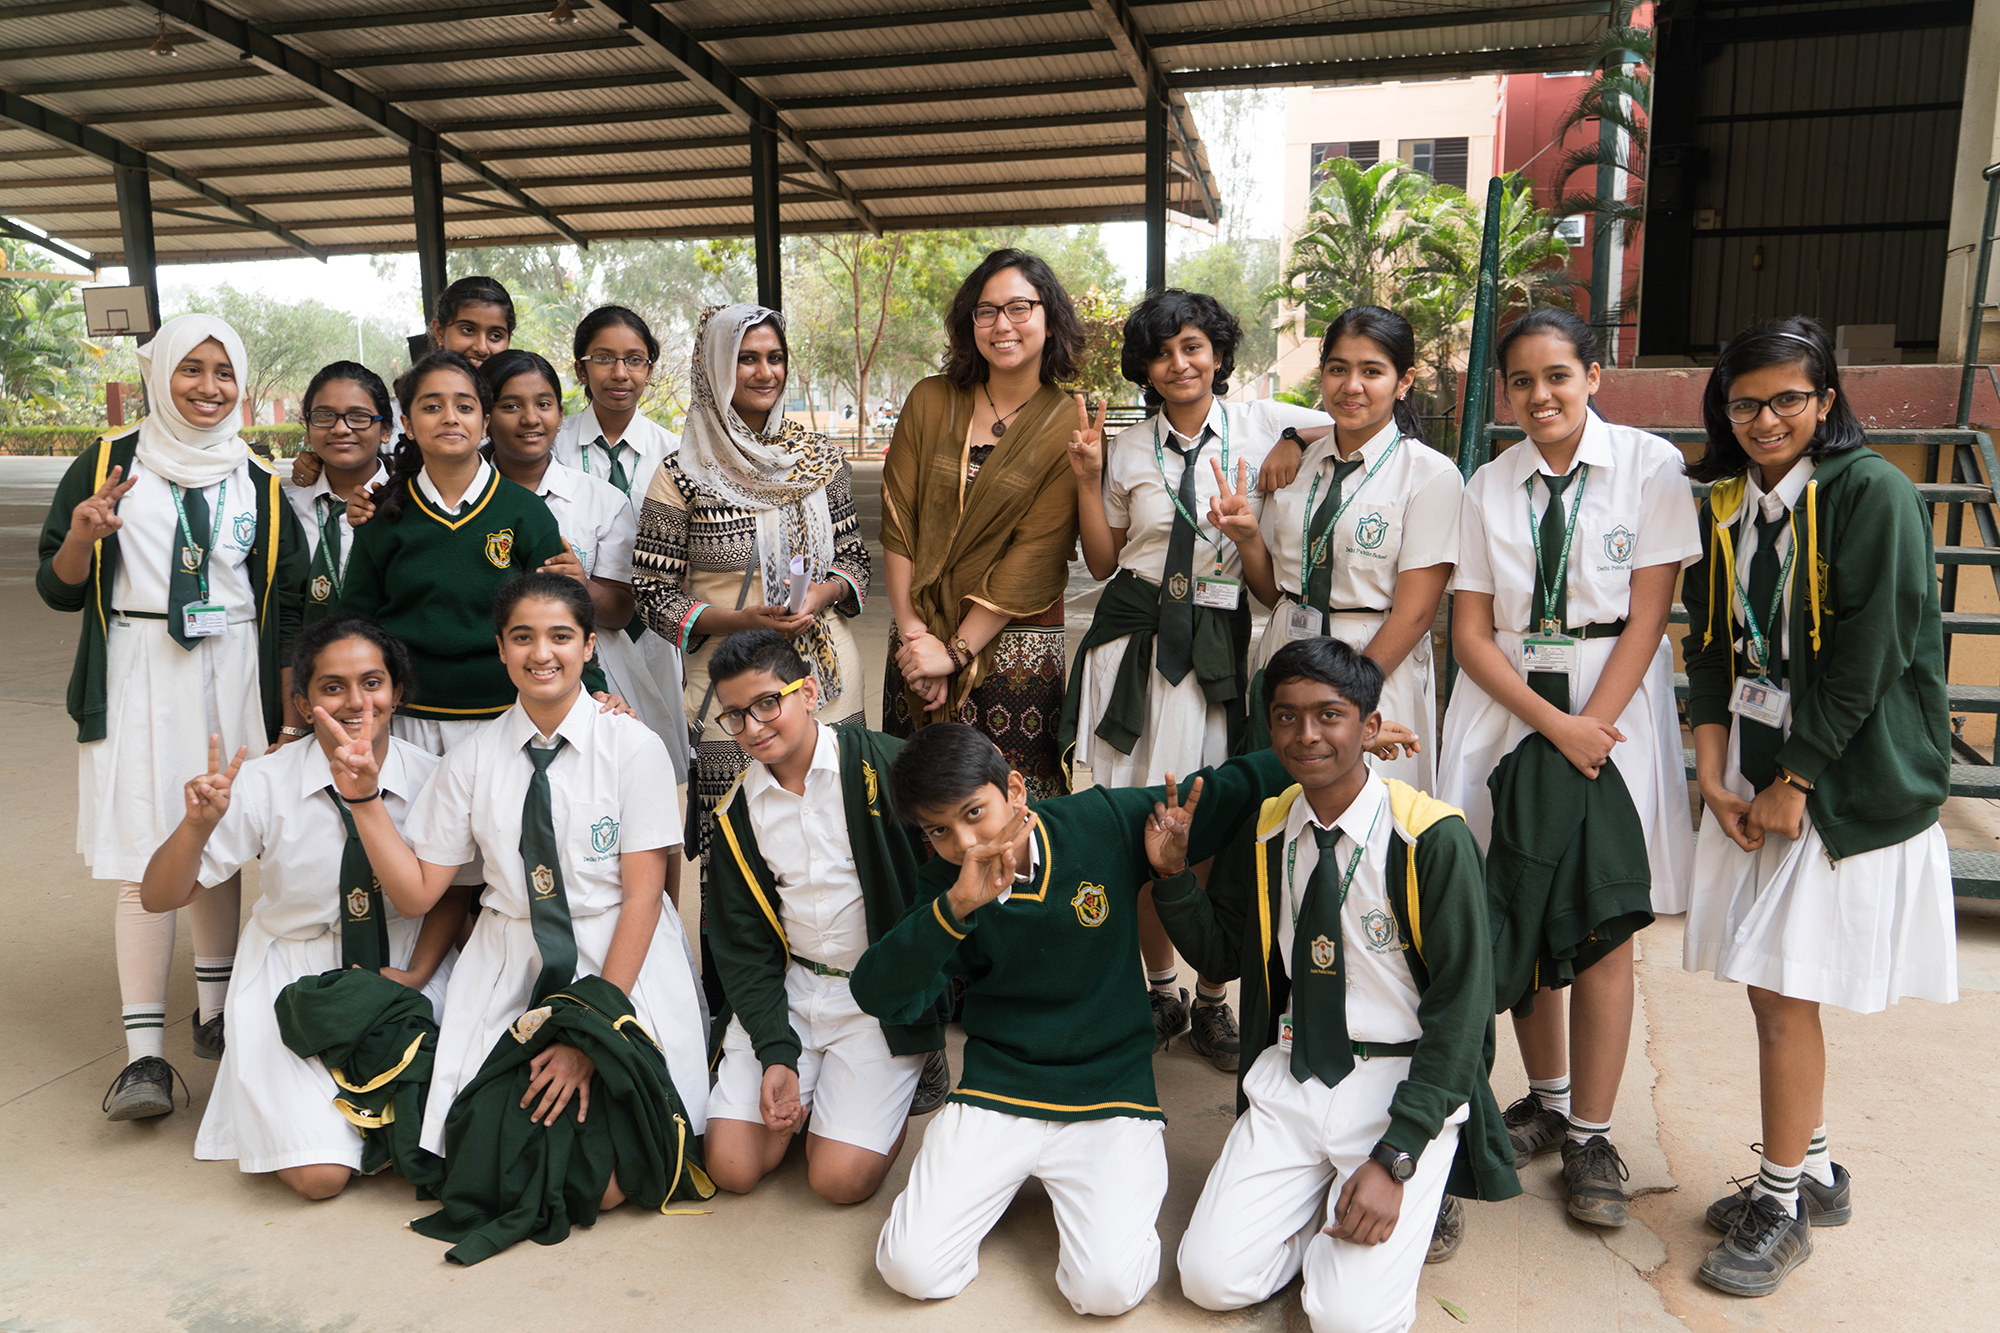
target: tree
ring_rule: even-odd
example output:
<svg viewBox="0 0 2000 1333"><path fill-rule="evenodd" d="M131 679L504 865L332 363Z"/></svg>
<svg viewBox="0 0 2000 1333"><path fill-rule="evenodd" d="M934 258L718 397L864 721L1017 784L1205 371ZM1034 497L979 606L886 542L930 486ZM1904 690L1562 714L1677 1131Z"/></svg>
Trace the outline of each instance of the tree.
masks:
<svg viewBox="0 0 2000 1333"><path fill-rule="evenodd" d="M189 293L184 310L211 313L229 323L241 337L249 363L241 389L254 417L271 399L302 393L314 374L329 362L355 357L357 323L361 323L366 341L367 323L315 300L289 301L259 292L245 294L226 284L212 293ZM379 322L374 330L376 345L394 346L395 334Z"/></svg>
<svg viewBox="0 0 2000 1333"><path fill-rule="evenodd" d="M1130 312L1130 304L1121 297L1093 286L1073 295L1073 301L1086 333L1085 351L1077 374L1065 388L1072 392L1083 393L1089 402L1115 403L1122 398L1130 403L1139 390L1123 377L1121 365L1124 322Z"/></svg>
<svg viewBox="0 0 2000 1333"><path fill-rule="evenodd" d="M1174 286L1211 295L1240 319L1244 334L1236 353L1237 385L1247 385L1262 377L1277 358L1276 304L1270 291L1278 277L1278 244L1269 236L1218 240L1176 261L1169 270Z"/></svg>
<svg viewBox="0 0 2000 1333"><path fill-rule="evenodd" d="M1655 34L1651 28L1622 26L1605 29L1587 47L1590 68L1595 71L1554 132L1557 142L1578 126L1595 119L1601 127L1598 139L1567 152L1558 169L1555 182L1560 192L1578 171L1595 170L1593 189L1563 195L1561 210L1566 215L1584 214L1593 217L1594 247L1601 252L1609 245L1613 227L1622 228L1624 246L1635 244L1644 221L1643 193L1650 108L1651 64L1656 52ZM1633 302L1615 289L1621 275L1610 274L1613 290L1595 294L1600 318L1616 322ZM1617 172L1627 174L1622 190L1617 183Z"/></svg>
<svg viewBox="0 0 2000 1333"><path fill-rule="evenodd" d="M873 237L858 233L808 236L807 240L821 273L842 297L839 331L844 345L839 362L843 377L854 393L857 440L865 426L868 387L897 297L896 274L911 240L906 232Z"/></svg>
<svg viewBox="0 0 2000 1333"><path fill-rule="evenodd" d="M1414 242L1420 228L1411 215L1432 184L1427 178L1391 158L1365 170L1346 157L1328 159L1321 167L1324 179L1311 194L1305 219L1278 284L1267 293L1272 300L1303 307L1308 335L1317 336L1338 312L1359 304L1385 304L1397 287L1396 267Z"/></svg>
<svg viewBox="0 0 2000 1333"><path fill-rule="evenodd" d="M11 425L26 421L55 422L75 415L76 391L89 383L82 374L93 360L104 358L106 349L86 339L79 283L8 278L0 280L0 419ZM14 268L16 248L0 242L0 268Z"/></svg>

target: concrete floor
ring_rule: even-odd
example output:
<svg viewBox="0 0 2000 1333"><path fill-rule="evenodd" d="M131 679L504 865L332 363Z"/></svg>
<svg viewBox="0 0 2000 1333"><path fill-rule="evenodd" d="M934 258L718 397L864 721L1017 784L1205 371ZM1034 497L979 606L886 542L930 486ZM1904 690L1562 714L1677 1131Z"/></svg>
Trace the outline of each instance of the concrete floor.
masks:
<svg viewBox="0 0 2000 1333"><path fill-rule="evenodd" d="M705 1215L661 1217L621 1210L551 1250L524 1244L471 1271L444 1264L441 1247L401 1225L430 1210L393 1177L358 1181L338 1200L308 1206L275 1181L190 1157L215 1067L187 1054L194 985L184 928L169 1001L168 1053L190 1082L194 1106L154 1122L110 1125L91 1104L123 1065L108 886L89 881L74 850L74 731L61 706L76 631L32 593L33 546L60 463L0 458L0 613L13 647L0 661L1 844L10 848L9 928L0 942L0 1007L14 1018L0 1035L0 1332L304 1333L308 1330L512 1330L556 1325L638 1330L685 1318L714 1333L781 1328L1047 1327L1080 1324L1054 1287L1055 1232L1043 1194L1031 1181L983 1247L981 1277L949 1306L917 1305L887 1290L872 1269L873 1240L903 1182L922 1127L875 1200L837 1209L810 1195L797 1154L750 1198L719 1197ZM1424 1272L1416 1328L1456 1331L1448 1300L1480 1330L1867 1329L1980 1330L2000 1326L1992 1225L1977 1201L2000 1189L2000 1158L1988 1139L2000 1081L1991 1053L2000 1030L2000 911L1964 902L1959 917L1963 1000L1951 1007L1912 1002L1870 1019L1828 1009L1828 1116L1835 1156L1855 1173L1858 1222L1818 1234L1816 1254L1773 1299L1735 1302L1696 1283L1692 1270L1711 1243L1700 1213L1730 1177L1755 1170L1755 1038L1740 988L1679 970L1680 919L1664 919L1641 938L1640 1010L1615 1131L1639 1197L1633 1226L1608 1234L1572 1223L1562 1211L1553 1157L1525 1172L1526 1195L1502 1205L1469 1204L1469 1237L1455 1261ZM1122 1323L1134 1329L1303 1329L1295 1291L1233 1316L1207 1315L1181 1298L1172 1259L1202 1181L1231 1124L1232 1082L1179 1046L1156 1059L1173 1181L1159 1222L1166 1253L1160 1284ZM1984 803L1953 802L1950 824L1955 845L1992 845L2000 820ZM1495 1087L1504 1105L1525 1088L1504 1024ZM879 662L888 619L879 601L859 623L867 661ZM1071 618L1086 624L1096 591L1079 579ZM872 533L874 468L862 468L857 488Z"/></svg>

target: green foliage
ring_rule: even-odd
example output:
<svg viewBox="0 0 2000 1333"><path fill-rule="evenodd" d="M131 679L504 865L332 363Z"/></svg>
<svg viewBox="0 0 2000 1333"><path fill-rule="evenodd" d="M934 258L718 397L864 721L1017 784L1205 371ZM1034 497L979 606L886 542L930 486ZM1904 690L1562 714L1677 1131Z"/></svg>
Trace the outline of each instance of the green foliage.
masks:
<svg viewBox="0 0 2000 1333"><path fill-rule="evenodd" d="M1236 355L1237 374L1232 384L1240 387L1258 380L1277 359L1276 304L1271 290L1278 276L1278 242L1272 237L1245 237L1238 239L1220 239L1184 257L1170 267L1170 279L1175 286L1211 295L1240 319L1244 334Z"/></svg>
<svg viewBox="0 0 2000 1333"><path fill-rule="evenodd" d="M73 456L107 434L120 434L132 428L134 421L122 427L94 426L62 426L0 427L0 456ZM266 444L280 458L297 452L304 442L305 428L302 423L292 422L278 425L264 425L242 428L240 434L249 442Z"/></svg>
<svg viewBox="0 0 2000 1333"><path fill-rule="evenodd" d="M1644 221L1644 190L1652 76L1650 65L1656 54L1655 30L1641 27L1615 27L1601 32L1587 48L1593 75L1562 118L1554 134L1558 141L1578 126L1593 121L1623 132L1617 136L1603 135L1566 153L1556 174L1557 190L1564 191L1561 208L1565 215L1588 215L1596 218L1595 244L1604 244L1614 226L1623 228L1625 246L1636 242ZM1623 194L1607 194L1598 170L1604 166L1628 173ZM1578 172L1590 172L1590 189L1568 192L1568 183ZM1621 305L1616 292L1607 294L1604 304L1613 319Z"/></svg>
<svg viewBox="0 0 2000 1333"><path fill-rule="evenodd" d="M1132 306L1121 296L1093 287L1072 293L1074 305L1086 332L1086 348L1079 373L1065 388L1084 394L1088 403L1129 404L1137 403L1139 390L1123 377L1121 362L1124 323Z"/></svg>
<svg viewBox="0 0 2000 1333"><path fill-rule="evenodd" d="M274 398L300 396L318 370L332 361L360 359L390 380L408 364L403 338L382 320L364 321L312 299L292 300L263 292L242 292L227 284L212 292L190 292L182 310L169 312L168 316L197 311L213 314L229 323L241 337L249 364L242 392L256 414Z"/></svg>
<svg viewBox="0 0 2000 1333"><path fill-rule="evenodd" d="M1267 294L1272 299L1304 307L1307 333L1316 338L1334 316L1354 305L1389 303L1398 288L1397 267L1415 243L1420 227L1411 214L1433 186L1429 179L1391 158L1365 170L1345 156L1322 163L1323 180L1312 192L1304 221L1278 284Z"/></svg>
<svg viewBox="0 0 2000 1333"><path fill-rule="evenodd" d="M86 339L79 283L10 278L0 279L0 422L58 421L73 415L96 381L89 371L107 356L107 349ZM0 268L13 268L25 246L0 241Z"/></svg>

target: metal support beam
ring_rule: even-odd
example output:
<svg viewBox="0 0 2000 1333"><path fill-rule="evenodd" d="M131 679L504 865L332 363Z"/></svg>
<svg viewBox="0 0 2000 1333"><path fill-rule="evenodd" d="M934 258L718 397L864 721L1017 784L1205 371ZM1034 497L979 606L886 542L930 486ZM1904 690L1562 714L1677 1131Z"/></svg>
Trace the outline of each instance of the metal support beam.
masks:
<svg viewBox="0 0 2000 1333"><path fill-rule="evenodd" d="M427 320L431 317L447 284L445 214L441 163L436 152L413 147L408 155L417 253L419 262L422 309Z"/></svg>
<svg viewBox="0 0 2000 1333"><path fill-rule="evenodd" d="M1166 241L1168 130L1166 104L1162 101L1152 101L1146 109L1146 150L1144 211L1146 226L1146 291L1150 296L1166 288Z"/></svg>
<svg viewBox="0 0 2000 1333"><path fill-rule="evenodd" d="M94 271L102 267L101 261L94 256L80 252L63 245L51 238L6 219L0 217L0 232L34 245L59 257L81 265Z"/></svg>
<svg viewBox="0 0 2000 1333"><path fill-rule="evenodd" d="M752 227L759 304L774 309L782 309L782 235L780 215L780 150L776 134L769 128L755 127L750 134L751 152Z"/></svg>
<svg viewBox="0 0 2000 1333"><path fill-rule="evenodd" d="M149 176L145 168L119 165L114 172L119 211L121 234L129 285L144 287L146 291L151 323L158 324L161 312L157 284L155 240ZM141 335L138 340L142 344L149 340L149 335Z"/></svg>
<svg viewBox="0 0 2000 1333"><path fill-rule="evenodd" d="M1189 128L1192 118L1184 97L1171 86L1165 69L1155 56L1125 0L1089 0L1091 10L1140 93L1149 99L1163 102L1193 180L1202 196L1210 223L1221 223L1220 193L1209 171L1198 139Z"/></svg>

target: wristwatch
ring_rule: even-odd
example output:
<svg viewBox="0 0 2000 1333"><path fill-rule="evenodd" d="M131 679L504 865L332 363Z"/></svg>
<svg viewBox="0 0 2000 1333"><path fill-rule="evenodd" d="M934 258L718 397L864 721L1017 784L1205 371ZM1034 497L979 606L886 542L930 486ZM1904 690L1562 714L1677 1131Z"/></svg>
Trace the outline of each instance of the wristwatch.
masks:
<svg viewBox="0 0 2000 1333"><path fill-rule="evenodd" d="M1299 446L1302 450L1306 447L1305 443L1296 428L1288 426L1280 432L1279 440L1289 440Z"/></svg>
<svg viewBox="0 0 2000 1333"><path fill-rule="evenodd" d="M1393 1180L1399 1184L1406 1183L1414 1174L1417 1161L1409 1154L1396 1149L1385 1142L1378 1142L1369 1154L1370 1159L1383 1166Z"/></svg>

